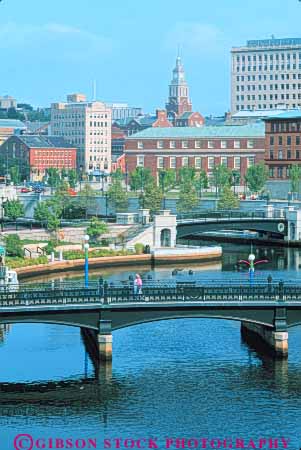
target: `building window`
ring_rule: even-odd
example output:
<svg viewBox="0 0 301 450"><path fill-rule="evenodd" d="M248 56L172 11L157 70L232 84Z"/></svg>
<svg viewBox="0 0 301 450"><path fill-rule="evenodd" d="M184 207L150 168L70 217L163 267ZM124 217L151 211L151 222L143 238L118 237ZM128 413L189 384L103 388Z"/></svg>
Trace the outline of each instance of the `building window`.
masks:
<svg viewBox="0 0 301 450"><path fill-rule="evenodd" d="M221 143L221 147L222 149L226 149L227 147L227 141L226 140L222 140Z"/></svg>
<svg viewBox="0 0 301 450"><path fill-rule="evenodd" d="M291 151L289 148L287 151L287 159L291 159Z"/></svg>
<svg viewBox="0 0 301 450"><path fill-rule="evenodd" d="M174 149L175 147L176 149L176 142L174 141L170 141L170 148Z"/></svg>
<svg viewBox="0 0 301 450"><path fill-rule="evenodd" d="M210 170L214 169L214 164L215 160L214 162L214 157L208 157L208 170Z"/></svg>
<svg viewBox="0 0 301 450"><path fill-rule="evenodd" d="M226 168L228 164L228 160L227 157L221 157L221 165L225 166Z"/></svg>
<svg viewBox="0 0 301 450"><path fill-rule="evenodd" d="M291 145L291 136L287 136L287 145Z"/></svg>
<svg viewBox="0 0 301 450"><path fill-rule="evenodd" d="M238 140L234 140L234 147L235 149L239 149L240 147L240 141Z"/></svg>
<svg viewBox="0 0 301 450"><path fill-rule="evenodd" d="M283 153L282 149L279 149L278 152L278 158L279 160L283 159Z"/></svg>
<svg viewBox="0 0 301 450"><path fill-rule="evenodd" d="M278 139L278 144L281 145L282 145L283 142L282 137L283 136L279 136Z"/></svg>
<svg viewBox="0 0 301 450"><path fill-rule="evenodd" d="M300 145L300 136L296 136L296 145Z"/></svg>
<svg viewBox="0 0 301 450"><path fill-rule="evenodd" d="M254 147L254 141L252 140L248 140L247 143L247 148L249 149L253 149Z"/></svg>
<svg viewBox="0 0 301 450"><path fill-rule="evenodd" d="M270 145L274 145L274 136L270 136Z"/></svg>
<svg viewBox="0 0 301 450"><path fill-rule="evenodd" d="M176 169L176 157L172 156L171 158L170 156L170 168L172 169Z"/></svg>
<svg viewBox="0 0 301 450"><path fill-rule="evenodd" d="M159 149L163 149L164 145L164 142L162 140L158 140L160 141L157 141L157 148Z"/></svg>
<svg viewBox="0 0 301 450"><path fill-rule="evenodd" d="M202 168L202 164L201 157L195 157L195 167L196 169L200 169Z"/></svg>
<svg viewBox="0 0 301 450"><path fill-rule="evenodd" d="M187 149L188 147L188 141L182 141L182 148Z"/></svg>
<svg viewBox="0 0 301 450"><path fill-rule="evenodd" d="M269 177L272 178L274 177L274 168L272 167L273 168L269 168Z"/></svg>
<svg viewBox="0 0 301 450"><path fill-rule="evenodd" d="M214 141L208 141L208 147L209 149L213 149L214 147Z"/></svg>
<svg viewBox="0 0 301 450"><path fill-rule="evenodd" d="M137 146L138 149L143 149L144 148L143 143L142 141L138 141Z"/></svg>
<svg viewBox="0 0 301 450"><path fill-rule="evenodd" d="M188 166L189 161L188 158L189 157L184 156L186 157L182 157L182 166L184 167Z"/></svg>
<svg viewBox="0 0 301 450"><path fill-rule="evenodd" d="M247 157L247 167L250 167L254 165L255 163L255 157L253 156L249 157Z"/></svg>
<svg viewBox="0 0 301 450"><path fill-rule="evenodd" d="M164 157L157 157L157 168L159 169L163 169L164 167Z"/></svg>
<svg viewBox="0 0 301 450"><path fill-rule="evenodd" d="M137 158L137 167L144 167L144 155L138 155Z"/></svg>
<svg viewBox="0 0 301 450"><path fill-rule="evenodd" d="M201 148L201 143L198 139L196 142L195 140L195 148Z"/></svg>
<svg viewBox="0 0 301 450"><path fill-rule="evenodd" d="M274 158L274 154L273 150L270 150L270 160L273 160Z"/></svg>
<svg viewBox="0 0 301 450"><path fill-rule="evenodd" d="M277 170L277 176L278 178L282 178L283 176L283 168L282 167L278 167Z"/></svg>
<svg viewBox="0 0 301 450"><path fill-rule="evenodd" d="M234 157L234 169L240 169L240 157Z"/></svg>

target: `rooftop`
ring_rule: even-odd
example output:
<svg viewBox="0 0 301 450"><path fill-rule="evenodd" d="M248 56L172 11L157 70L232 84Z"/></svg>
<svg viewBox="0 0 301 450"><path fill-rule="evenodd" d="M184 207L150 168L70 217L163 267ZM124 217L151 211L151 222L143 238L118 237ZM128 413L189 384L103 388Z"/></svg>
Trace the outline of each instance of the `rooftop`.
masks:
<svg viewBox="0 0 301 450"><path fill-rule="evenodd" d="M0 128L13 128L26 129L26 126L22 121L14 119L0 119Z"/></svg>
<svg viewBox="0 0 301 450"><path fill-rule="evenodd" d="M282 112L282 113L275 116L271 115L266 117L264 120L273 120L292 119L301 119L301 110L289 110L291 111Z"/></svg>
<svg viewBox="0 0 301 450"><path fill-rule="evenodd" d="M272 39L254 40L248 40L247 42L247 46L250 47L269 47L284 46L301 45L301 38L284 38L280 39L270 38Z"/></svg>
<svg viewBox="0 0 301 450"><path fill-rule="evenodd" d="M28 135L22 135L18 136L19 141L20 139L27 147L34 148L75 148L75 146L66 141L63 137L55 136Z"/></svg>
<svg viewBox="0 0 301 450"><path fill-rule="evenodd" d="M213 126L191 127L185 127L147 128L147 129L130 136L129 139L134 139L179 138L205 138L242 137L265 137L265 127L263 122L245 125L235 125Z"/></svg>

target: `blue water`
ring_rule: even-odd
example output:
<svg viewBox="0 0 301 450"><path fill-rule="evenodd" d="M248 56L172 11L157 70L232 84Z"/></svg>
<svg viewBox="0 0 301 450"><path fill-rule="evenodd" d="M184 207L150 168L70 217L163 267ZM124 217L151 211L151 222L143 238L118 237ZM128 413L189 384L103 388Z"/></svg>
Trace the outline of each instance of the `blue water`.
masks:
<svg viewBox="0 0 301 450"><path fill-rule="evenodd" d="M103 449L103 438L139 438L158 437L159 448L164 448L164 438L241 438L248 442L252 437L257 444L259 438L290 438L290 449L300 449L301 439L301 327L290 329L288 361L278 361L258 353L243 342L240 333L240 324L234 321L199 319L186 319L150 323L119 330L113 333L113 345L114 353L112 369L100 373L96 379L93 365L87 356L77 328L61 326L36 324L12 325L4 334L3 341L0 345L0 450L13 449L13 440L18 433L29 433L35 438L97 439L97 449ZM273 260L263 275L272 271L275 277L278 270L284 271L281 276L299 276L298 264L287 272L287 254L282 254L284 264L281 269L276 267L277 259ZM231 277L230 267L233 254L228 253L224 256L223 271L219 268L212 272L199 272L199 276ZM146 268L141 273L159 276L169 275L174 268L170 266L155 273ZM121 274L113 273L106 275L110 280L129 276L130 271L125 271Z"/></svg>

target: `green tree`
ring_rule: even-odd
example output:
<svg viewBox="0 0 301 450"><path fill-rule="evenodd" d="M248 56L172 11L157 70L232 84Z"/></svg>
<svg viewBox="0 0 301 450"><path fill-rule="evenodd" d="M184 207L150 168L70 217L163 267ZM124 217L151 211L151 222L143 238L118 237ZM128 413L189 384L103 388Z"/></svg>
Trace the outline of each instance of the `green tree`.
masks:
<svg viewBox="0 0 301 450"><path fill-rule="evenodd" d="M113 179L113 181L108 190L107 193L110 204L115 208L116 212L122 212L127 210L128 204L128 197L127 193L122 186L122 182L118 179Z"/></svg>
<svg viewBox="0 0 301 450"><path fill-rule="evenodd" d="M6 250L6 254L9 256L13 256L22 257L24 256L23 244L20 238L17 234L11 234L4 237L4 241Z"/></svg>
<svg viewBox="0 0 301 450"><path fill-rule="evenodd" d="M4 203L3 202L4 211L4 215L10 219L15 220L19 217L25 216L24 215L24 207L23 203L20 202L20 200L9 200Z"/></svg>
<svg viewBox="0 0 301 450"><path fill-rule="evenodd" d="M96 217L93 217L89 226L87 227L86 232L90 237L90 239L92 243L96 243L102 235L108 232L108 227L106 223L101 221Z"/></svg>
<svg viewBox="0 0 301 450"><path fill-rule="evenodd" d="M179 198L177 202L177 210L180 212L191 212L198 206L199 202L199 200L195 185L194 185L191 180L190 182L183 183L180 187Z"/></svg>
<svg viewBox="0 0 301 450"><path fill-rule="evenodd" d="M78 181L78 175L75 169L70 169L67 174L69 185L73 190L76 186Z"/></svg>
<svg viewBox="0 0 301 450"><path fill-rule="evenodd" d="M46 170L47 177L47 181L49 186L52 187L57 187L60 183L61 179L60 174L58 169L54 168L50 168Z"/></svg>
<svg viewBox="0 0 301 450"><path fill-rule="evenodd" d="M176 183L176 171L172 169L161 169L159 172L159 185L160 189L164 192L167 192L175 187Z"/></svg>
<svg viewBox="0 0 301 450"><path fill-rule="evenodd" d="M112 181L117 181L117 180L121 182L121 184L124 178L124 175L121 169L119 167L116 171L111 174L111 177Z"/></svg>
<svg viewBox="0 0 301 450"><path fill-rule="evenodd" d="M235 193L235 189L240 183L241 176L239 171L234 169L231 174L231 185L234 186L234 191Z"/></svg>
<svg viewBox="0 0 301 450"><path fill-rule="evenodd" d="M290 179L291 183L291 188L292 192L299 192L299 186L301 175L301 167L298 165L294 165L290 167L289 174Z"/></svg>
<svg viewBox="0 0 301 450"><path fill-rule="evenodd" d="M234 209L238 208L240 203L238 198L233 192L230 186L228 185L227 185L223 187L218 203L218 208L221 209Z"/></svg>
<svg viewBox="0 0 301 450"><path fill-rule="evenodd" d="M181 167L178 173L178 182L181 187L181 184L193 183L195 181L196 175L196 171L194 167L189 167L185 166L187 167Z"/></svg>
<svg viewBox="0 0 301 450"><path fill-rule="evenodd" d="M261 163L254 165L250 166L247 170L245 177L245 180L247 185L251 192L260 192L264 187L268 176L268 172L267 168L262 161Z"/></svg>
<svg viewBox="0 0 301 450"><path fill-rule="evenodd" d="M130 175L130 186L131 190L135 191L142 190L142 191L150 184L152 185L154 181L152 174L150 169L142 167L137 167Z"/></svg>
<svg viewBox="0 0 301 450"><path fill-rule="evenodd" d="M203 169L201 169L197 175L195 181L194 179L194 184L196 189L199 194L200 199L201 198L202 192L203 189L207 189L209 187L209 183L207 174L205 170Z"/></svg>
<svg viewBox="0 0 301 450"><path fill-rule="evenodd" d="M78 194L78 206L84 209L85 209L85 217L87 218L89 209L93 209L97 214L97 201L96 197L97 193L90 185L86 183Z"/></svg>
<svg viewBox="0 0 301 450"><path fill-rule="evenodd" d="M162 202L163 196L161 189L155 185L154 180L153 183L147 185L143 193L140 197L139 199L140 207L145 208L150 210L150 214L153 215L161 209Z"/></svg>
<svg viewBox="0 0 301 450"><path fill-rule="evenodd" d="M60 204L57 199L52 199L38 203L34 211L34 218L39 221L45 224L49 230L54 231L58 229L60 224L60 218L62 213L62 209Z"/></svg>
<svg viewBox="0 0 301 450"><path fill-rule="evenodd" d="M9 169L10 178L11 180L14 184L15 185L19 184L21 180L19 167L17 166L11 166Z"/></svg>
<svg viewBox="0 0 301 450"><path fill-rule="evenodd" d="M212 183L216 188L219 194L226 185L230 185L231 181L231 171L224 165L222 164L220 165L215 166L212 172L212 177L211 181Z"/></svg>

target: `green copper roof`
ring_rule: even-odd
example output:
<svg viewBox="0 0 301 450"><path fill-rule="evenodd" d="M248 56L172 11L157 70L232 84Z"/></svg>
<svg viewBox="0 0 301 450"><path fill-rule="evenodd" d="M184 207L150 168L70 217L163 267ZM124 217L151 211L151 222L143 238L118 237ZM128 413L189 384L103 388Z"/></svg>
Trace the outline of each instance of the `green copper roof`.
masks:
<svg viewBox="0 0 301 450"><path fill-rule="evenodd" d="M129 139L151 139L170 138L174 139L179 138L227 138L251 137L249 138L258 137L265 137L265 126L263 122L252 124L247 125L215 126L187 127L176 127L162 128L158 127L154 128L148 128L129 137Z"/></svg>
<svg viewBox="0 0 301 450"><path fill-rule="evenodd" d="M289 110L291 111L284 112L276 116L267 117L263 120L268 120L266 121L273 120L292 119L300 119L301 117L301 110Z"/></svg>

